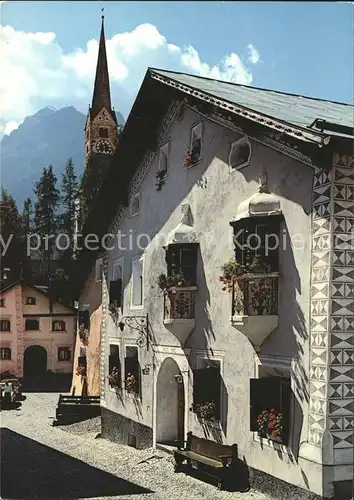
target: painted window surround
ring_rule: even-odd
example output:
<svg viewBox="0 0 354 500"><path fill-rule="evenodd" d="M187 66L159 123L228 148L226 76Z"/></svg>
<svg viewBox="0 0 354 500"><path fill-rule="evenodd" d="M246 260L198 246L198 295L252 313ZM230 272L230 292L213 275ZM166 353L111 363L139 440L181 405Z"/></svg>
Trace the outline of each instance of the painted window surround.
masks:
<svg viewBox="0 0 354 500"><path fill-rule="evenodd" d="M225 351L213 351L213 353L209 350L196 350L196 368L198 369L202 368L203 360L214 361L218 361L220 368L220 376L223 381L224 375L224 363ZM228 415L225 415L224 404L223 392L221 389L220 394L220 419L217 421L208 421L208 426L212 427L221 428L221 424ZM198 416L194 414L194 420L199 423Z"/></svg>
<svg viewBox="0 0 354 500"><path fill-rule="evenodd" d="M268 355L259 355L255 354L255 378L260 378L260 367L278 369L285 372L285 377L288 373L291 381L291 387L293 390L293 380L291 375L296 369L297 362L296 358L290 358L282 357L284 358ZM290 403L290 425L289 440L287 445L282 444L274 441L260 438L257 432L253 432L253 441L259 443L261 448L265 446L272 449L278 453L279 451L295 460L292 450L294 442L295 403L295 390L293 392Z"/></svg>

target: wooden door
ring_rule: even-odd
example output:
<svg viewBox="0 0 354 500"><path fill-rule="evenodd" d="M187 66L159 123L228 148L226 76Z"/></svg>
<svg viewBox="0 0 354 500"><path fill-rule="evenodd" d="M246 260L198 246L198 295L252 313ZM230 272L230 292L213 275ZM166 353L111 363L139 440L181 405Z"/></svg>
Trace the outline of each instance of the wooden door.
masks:
<svg viewBox="0 0 354 500"><path fill-rule="evenodd" d="M185 407L184 390L184 386L183 382L177 384L178 386L178 440L184 440L184 417Z"/></svg>

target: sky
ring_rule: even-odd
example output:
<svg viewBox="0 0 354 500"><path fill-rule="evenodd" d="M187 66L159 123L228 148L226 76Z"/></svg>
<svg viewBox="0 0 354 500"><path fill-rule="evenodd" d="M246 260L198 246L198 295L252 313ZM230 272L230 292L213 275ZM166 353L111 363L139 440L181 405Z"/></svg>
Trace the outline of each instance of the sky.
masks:
<svg viewBox="0 0 354 500"><path fill-rule="evenodd" d="M108 60L113 106L127 118L148 66L200 75L242 84L349 103L353 103L354 71L353 64L354 2L162 2L84 1L6 1L1 3L0 62L0 134L8 134L20 125L25 118L46 106L61 107L71 105L86 113L91 102L101 20L101 8L104 8Z"/></svg>

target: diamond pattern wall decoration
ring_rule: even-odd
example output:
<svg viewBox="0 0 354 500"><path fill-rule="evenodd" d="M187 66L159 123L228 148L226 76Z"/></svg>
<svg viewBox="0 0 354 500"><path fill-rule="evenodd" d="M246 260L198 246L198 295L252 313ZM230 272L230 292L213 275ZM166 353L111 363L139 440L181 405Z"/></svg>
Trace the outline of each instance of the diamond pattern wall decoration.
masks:
<svg viewBox="0 0 354 500"><path fill-rule="evenodd" d="M308 441L316 446L321 446L323 432L326 426L332 435L334 449L354 448L354 278L354 161L353 156L335 153L333 157L333 167L330 173L317 169L314 176L313 193L311 293L310 322L310 392ZM328 380L328 389L321 386Z"/></svg>

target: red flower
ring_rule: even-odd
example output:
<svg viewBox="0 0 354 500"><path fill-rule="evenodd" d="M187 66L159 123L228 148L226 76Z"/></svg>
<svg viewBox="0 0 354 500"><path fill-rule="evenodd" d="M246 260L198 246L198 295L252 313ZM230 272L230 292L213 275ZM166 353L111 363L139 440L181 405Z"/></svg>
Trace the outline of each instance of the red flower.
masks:
<svg viewBox="0 0 354 500"><path fill-rule="evenodd" d="M271 436L273 437L277 437L277 432L275 429L273 432L272 430Z"/></svg>

